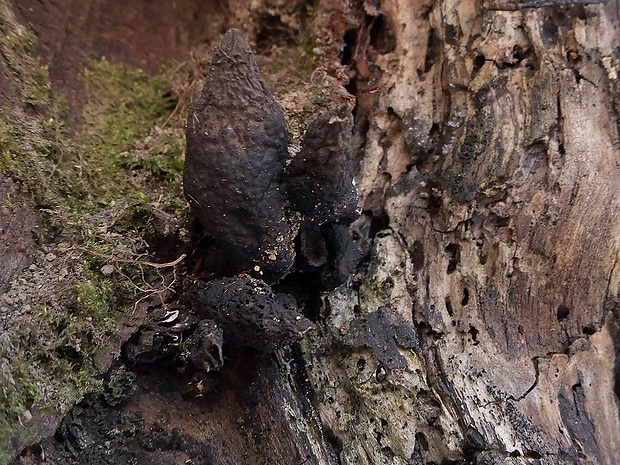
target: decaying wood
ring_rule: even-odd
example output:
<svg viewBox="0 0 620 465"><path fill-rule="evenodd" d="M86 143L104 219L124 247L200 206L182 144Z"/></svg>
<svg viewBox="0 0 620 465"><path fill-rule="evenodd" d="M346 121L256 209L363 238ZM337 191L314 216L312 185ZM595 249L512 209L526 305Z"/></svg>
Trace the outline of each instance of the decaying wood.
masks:
<svg viewBox="0 0 620 465"><path fill-rule="evenodd" d="M35 242L40 226L40 218L33 212L13 204L16 199L16 189L14 183L0 173L0 220L0 255L3 261L3 265L0 269L0 292L4 292L14 277L17 271L28 266L33 262L31 256L35 248Z"/></svg>
<svg viewBox="0 0 620 465"><path fill-rule="evenodd" d="M417 4L395 0L382 2L383 24L395 38L395 50L375 57L383 72L380 93L359 100L357 130L364 131L358 183L367 210L386 217L390 229L375 238L370 270L359 290L329 294L326 338L307 346L312 384L319 396L318 409L324 424L337 438L343 463L438 463L447 458L475 463L613 463L620 453L616 360L617 322L612 312L620 278L620 212L618 150L618 60L612 46L618 33L618 5L558 8L523 12L484 11L476 2L448 2ZM342 336L360 317L385 307L418 331L419 347L400 351L408 366L388 371L369 350L351 349ZM323 345L328 356L314 356L310 346Z"/></svg>
<svg viewBox="0 0 620 465"><path fill-rule="evenodd" d="M489 10L494 10L513 11L525 9L549 7L551 6L570 5L581 5L588 4L607 3L607 0L528 0L524 1L504 2L487 2L484 7Z"/></svg>
<svg viewBox="0 0 620 465"><path fill-rule="evenodd" d="M620 454L619 294L620 268L619 62L617 45L620 26L618 2L509 2L377 0L322 0L311 14L316 35L315 54L325 67L312 76L323 76L333 95L343 95L342 83L356 96L354 140L357 188L366 220L355 230L371 251L347 284L321 294L315 330L291 351L279 351L274 355L229 353L215 388L194 398L180 392L194 381L157 369L138 378L139 392L128 399L122 414L144 416L143 439L164 441L166 447L145 452L145 460L202 460L208 463L405 464L615 464ZM224 2L231 13L227 26L242 27L253 38L276 31L299 31L301 22L295 15L306 3L264 0L260 16L243 0Z"/></svg>

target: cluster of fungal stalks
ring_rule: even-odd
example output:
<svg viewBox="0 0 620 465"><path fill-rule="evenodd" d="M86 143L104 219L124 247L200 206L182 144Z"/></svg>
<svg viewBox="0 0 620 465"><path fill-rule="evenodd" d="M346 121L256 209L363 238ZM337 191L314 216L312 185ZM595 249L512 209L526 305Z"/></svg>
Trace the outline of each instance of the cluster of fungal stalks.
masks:
<svg viewBox="0 0 620 465"><path fill-rule="evenodd" d="M254 54L240 31L231 28L216 46L204 87L190 108L186 130L187 144L184 178L185 195L211 241L211 264L218 262L215 273L223 277L195 284L190 305L221 326L234 342L263 350L272 350L281 341L289 341L299 337L313 325L299 311L293 297L274 293L269 286L291 272L319 272L324 288L334 288L345 282L357 263L355 249L348 226L360 216L360 207L351 167L353 117L349 105L340 105L320 115L309 123L301 152L289 161L287 124L282 110L262 80Z"/></svg>

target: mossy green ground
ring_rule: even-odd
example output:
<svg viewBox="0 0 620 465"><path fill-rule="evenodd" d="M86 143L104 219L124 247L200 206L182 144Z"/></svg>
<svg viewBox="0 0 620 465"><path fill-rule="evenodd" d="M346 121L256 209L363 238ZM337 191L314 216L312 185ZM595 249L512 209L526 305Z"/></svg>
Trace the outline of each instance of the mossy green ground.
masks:
<svg viewBox="0 0 620 465"><path fill-rule="evenodd" d="M110 334L116 330L119 318L144 292L170 283L166 276L150 276L147 268L123 264L123 273L103 274L101 268L116 258L137 259L148 255L148 238L165 232L153 217L154 210L175 218L187 212L181 189L184 145L182 111L175 111L170 73L152 77L140 70L112 63L104 58L84 69L80 77L85 97L80 117L81 126L77 132L65 123L68 109L65 99L51 88L47 68L34 54L36 43L34 35L16 21L9 2L0 0L0 59L4 68L10 72L14 102L0 109L0 172L12 178L19 186L20 197L1 199L11 209L35 207L42 213L45 225L44 242L68 241L73 251L79 248L83 263L71 278L72 284L58 291L56 307L41 305L33 310L34 318L10 328L10 335L0 338L0 463L6 463L14 453L10 445L11 438L19 437L22 441L34 435L34 429L27 426L32 409L63 413L86 393L101 388L101 372L107 368L97 364L97 355L104 351Z"/></svg>

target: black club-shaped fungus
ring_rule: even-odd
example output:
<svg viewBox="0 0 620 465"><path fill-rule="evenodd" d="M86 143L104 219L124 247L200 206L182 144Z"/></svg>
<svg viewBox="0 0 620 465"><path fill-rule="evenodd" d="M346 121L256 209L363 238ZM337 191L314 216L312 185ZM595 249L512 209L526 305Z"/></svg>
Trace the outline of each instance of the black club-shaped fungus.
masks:
<svg viewBox="0 0 620 465"><path fill-rule="evenodd" d="M246 274L242 274L233 278L223 278L200 284L191 299L194 310L213 321L223 329L226 340L231 343L254 348L261 351L272 351L283 344L300 339L305 332L312 328L312 323L299 312L294 298L286 294L277 294L265 283Z"/></svg>
<svg viewBox="0 0 620 465"><path fill-rule="evenodd" d="M293 158L288 168L287 185L290 200L297 210L308 220L319 224L334 223L349 225L360 216L360 206L352 169L352 155L353 145L352 141L353 117L349 106L344 104L320 115L309 123L301 152Z"/></svg>
<svg viewBox="0 0 620 465"><path fill-rule="evenodd" d="M319 115L308 126L301 152L293 158L288 168L287 189L290 201L303 217L300 232L300 251L310 268L320 269L323 285L327 288L334 288L345 282L359 260L360 256L347 227L360 216L361 210L352 168L352 140L353 118L350 107L345 104Z"/></svg>
<svg viewBox="0 0 620 465"><path fill-rule="evenodd" d="M255 56L240 31L231 28L215 47L213 60L201 92L191 105L186 129L187 143L184 177L184 188L186 197L205 229L225 252L235 272L249 271L269 282L275 281L285 274L292 264L294 258L293 231L286 218L283 178L287 154L288 132L283 112L261 79Z"/></svg>

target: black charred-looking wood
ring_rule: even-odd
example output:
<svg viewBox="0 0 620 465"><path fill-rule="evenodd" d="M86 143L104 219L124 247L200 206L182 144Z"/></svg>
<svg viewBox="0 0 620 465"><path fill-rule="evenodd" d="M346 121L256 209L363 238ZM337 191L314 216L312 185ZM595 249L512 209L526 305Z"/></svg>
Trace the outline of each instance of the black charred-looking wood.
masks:
<svg viewBox="0 0 620 465"><path fill-rule="evenodd" d="M321 281L326 288L331 289L338 287L347 280L349 276L353 273L364 254L362 248L358 242L353 240L348 227L344 225L335 223L329 223L322 226L321 230L324 239L327 245L327 259L325 264L321 268Z"/></svg>
<svg viewBox="0 0 620 465"><path fill-rule="evenodd" d="M299 339L314 325L300 313L294 298L286 294L277 294L265 283L246 274L242 274L237 277L217 279L206 283L198 283L194 286L196 291L191 293L190 301L194 311L216 322L223 329L225 341L238 345L249 347L266 352L270 352L285 344Z"/></svg>
<svg viewBox="0 0 620 465"><path fill-rule="evenodd" d="M404 320L402 316L388 307L381 307L377 310L361 316L351 321L349 331L345 333L334 332L334 337L352 347L366 347L371 349L379 362L386 368L390 370L402 369L407 367L407 361L400 352L399 348L413 349L419 351L419 343L417 334L408 322Z"/></svg>
<svg viewBox="0 0 620 465"><path fill-rule="evenodd" d="M260 269L256 275L271 283L284 275L293 262L294 256L293 233L285 215L285 194L283 188L283 176L287 155L288 132L283 112L261 79L255 56L240 31L231 28L215 47L213 60L202 91L191 105L186 129L187 143L184 177L185 195L205 229L219 243L237 272Z"/></svg>
<svg viewBox="0 0 620 465"><path fill-rule="evenodd" d="M173 348L172 344L176 341L175 335L151 329L144 328L123 346L123 359L132 366L157 363L163 366L177 363L176 360L177 350Z"/></svg>
<svg viewBox="0 0 620 465"><path fill-rule="evenodd" d="M333 288L343 283L354 269L360 257L357 249L346 227L360 216L361 210L352 170L352 139L353 117L349 105L342 105L315 118L309 125L306 133L302 150L291 162L288 168L287 189L290 201L303 216L300 233L300 251L309 267L320 268L323 285L327 288Z"/></svg>

